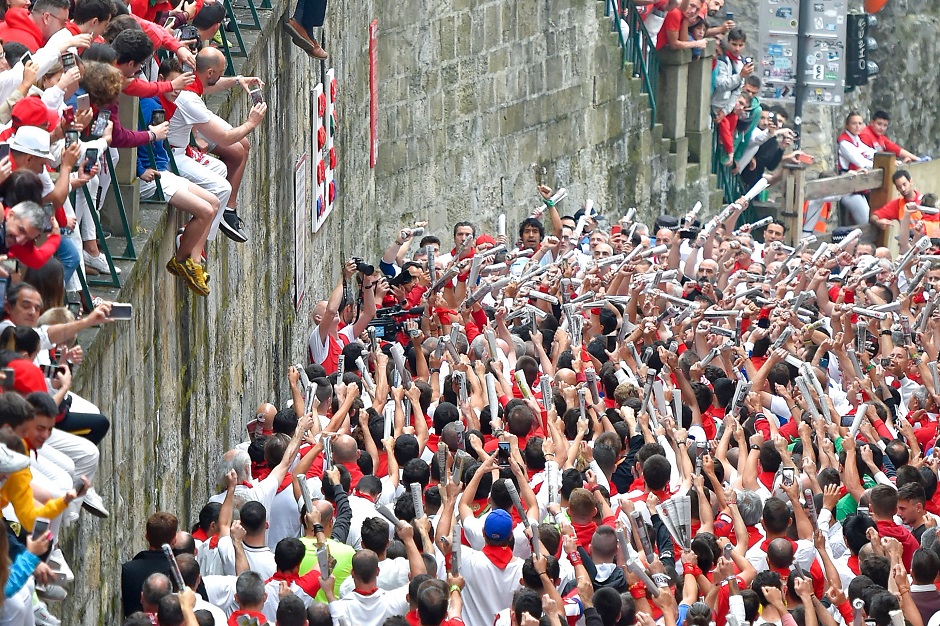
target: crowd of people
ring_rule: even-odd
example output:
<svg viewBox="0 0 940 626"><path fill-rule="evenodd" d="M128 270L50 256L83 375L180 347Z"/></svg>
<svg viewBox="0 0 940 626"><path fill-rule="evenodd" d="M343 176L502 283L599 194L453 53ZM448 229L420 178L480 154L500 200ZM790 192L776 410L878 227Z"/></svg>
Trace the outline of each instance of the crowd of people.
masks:
<svg viewBox="0 0 940 626"><path fill-rule="evenodd" d="M0 251L11 265L2 269L3 276L28 267L40 273L49 290L65 293L80 291L79 270L85 274L116 274L121 272L100 250L96 215L112 192L112 171L124 148L137 148L137 174L144 199L160 191L170 205L193 216L177 237L177 251L166 267L197 295L209 294L205 246L221 232L240 244L249 239L238 213L238 192L250 149L246 138L267 113L260 79L224 75L227 64L222 50L210 44L226 16L223 3L198 0L179 12L168 2L143 3L132 14L123 3L106 0L37 0L31 3L13 2L6 6L0 28L3 56L0 60L0 117L4 155L0 162L0 193L8 210ZM202 96L238 86L251 94L252 105L244 123L234 128L207 108ZM140 99L140 130L122 127L117 103L121 94Z"/></svg>
<svg viewBox="0 0 940 626"><path fill-rule="evenodd" d="M350 258L330 295L314 309L306 362L284 372L291 393L278 407L262 400L242 442L220 457L212 495L189 521L163 510L150 516L144 535L149 548L122 565L122 602L125 626L212 624L396 626L511 625L667 626L727 624L934 626L940 621L937 456L940 323L940 245L912 228L897 258L863 240L858 230L833 243L806 238L787 248L784 224L739 224L741 213L765 182L709 220L690 212L643 225L632 210L611 225L588 201L578 212L565 211L567 190L539 187L538 207L509 232L503 215L489 234L467 220L435 235L422 223L401 230L380 259Z"/></svg>

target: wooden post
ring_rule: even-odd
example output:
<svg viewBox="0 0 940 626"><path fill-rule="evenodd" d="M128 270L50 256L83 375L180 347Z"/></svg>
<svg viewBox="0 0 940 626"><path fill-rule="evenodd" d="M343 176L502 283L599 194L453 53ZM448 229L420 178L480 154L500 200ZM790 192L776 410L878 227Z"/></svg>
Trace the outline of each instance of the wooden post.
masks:
<svg viewBox="0 0 940 626"><path fill-rule="evenodd" d="M785 175L783 209L780 217L786 221L787 229L788 245L795 246L802 236L803 218L803 209L805 189L805 166L801 164L786 164L785 169Z"/></svg>
<svg viewBox="0 0 940 626"><path fill-rule="evenodd" d="M874 169L881 169L883 173L882 184L880 188L871 190L869 198L870 210L873 212L886 204L898 195L892 180L894 174L896 170L896 156L892 153L882 152L876 154L874 160ZM890 247L893 239L889 230L882 230L875 227L878 241L877 245Z"/></svg>

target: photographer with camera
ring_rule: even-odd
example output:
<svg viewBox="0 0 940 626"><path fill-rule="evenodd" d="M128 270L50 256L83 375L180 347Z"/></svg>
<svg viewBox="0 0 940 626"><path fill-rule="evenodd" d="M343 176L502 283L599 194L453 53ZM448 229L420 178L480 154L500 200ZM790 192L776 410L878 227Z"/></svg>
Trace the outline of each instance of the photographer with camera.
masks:
<svg viewBox="0 0 940 626"><path fill-rule="evenodd" d="M340 280L332 292L328 300L319 302L314 309L314 324L309 341L309 362L322 366L328 375L338 371L338 358L344 346L357 339L366 329L375 316L378 302L382 302L389 288L385 280L376 270L374 266L364 263L361 258L353 257L345 263L342 270ZM354 276L358 276L361 299L361 310L356 314L357 302L354 296L351 283Z"/></svg>

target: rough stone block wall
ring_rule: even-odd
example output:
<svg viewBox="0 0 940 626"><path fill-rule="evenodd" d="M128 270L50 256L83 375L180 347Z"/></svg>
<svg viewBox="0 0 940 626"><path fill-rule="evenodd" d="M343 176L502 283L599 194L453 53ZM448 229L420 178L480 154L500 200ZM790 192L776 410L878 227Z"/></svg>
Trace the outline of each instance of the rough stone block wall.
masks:
<svg viewBox="0 0 940 626"><path fill-rule="evenodd" d="M267 83L268 118L250 138L252 151L239 199L239 212L248 224L251 242L236 246L222 236L209 248L210 298L196 298L164 270L180 218L171 212L158 225L125 283L120 299L135 304L134 322L104 328L87 351L76 385L112 419L112 434L103 442L98 488L113 512L109 520L84 517L64 538L77 579L63 610L64 622L72 625L115 624L120 622L120 564L145 547L143 538L146 516L157 510L173 511L188 528L213 488L216 463L226 449L244 437L244 426L262 401L282 402L287 398L286 368L304 359L313 304L326 297L338 277L340 260L356 254L375 260L400 227L424 217L446 243L452 221L469 218L491 229L499 212L507 212L510 232L535 204L532 162L548 168L547 182L568 187L574 200L590 198L614 220L633 205L649 218L709 196L709 177L698 178L677 190L667 143L650 131L648 100L628 71L620 70L620 54L599 3L447 0L433 4L418 0L373 5L334 0L328 7L326 47L339 82L337 145L339 201L321 232L306 237L306 296L298 310L294 308L293 166L299 155L310 152L310 93L323 71L279 32L278 19L294 6L279 2L241 73L261 76ZM369 169L368 25L379 18L379 166ZM234 92L210 104L234 125L243 122L248 110L247 95Z"/></svg>

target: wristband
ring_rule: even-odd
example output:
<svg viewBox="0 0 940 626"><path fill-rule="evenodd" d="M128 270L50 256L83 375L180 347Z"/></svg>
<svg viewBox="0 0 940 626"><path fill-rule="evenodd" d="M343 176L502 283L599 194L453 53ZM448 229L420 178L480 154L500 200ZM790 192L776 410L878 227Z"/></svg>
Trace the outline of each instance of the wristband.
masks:
<svg viewBox="0 0 940 626"><path fill-rule="evenodd" d="M430 371L431 374L438 373L440 373L442 369L438 368L431 368Z"/></svg>
<svg viewBox="0 0 940 626"><path fill-rule="evenodd" d="M643 599L646 595L646 585L642 582L637 582L630 586L629 591L631 595L635 599Z"/></svg>
<svg viewBox="0 0 940 626"><path fill-rule="evenodd" d="M323 525L319 523L315 523L313 526L313 530L315 534L319 534L325 532L324 526Z"/></svg>
<svg viewBox="0 0 940 626"><path fill-rule="evenodd" d="M461 589L458 585L454 584L450 586L450 592L452 593L456 591L459 595L462 591Z"/></svg>
<svg viewBox="0 0 940 626"><path fill-rule="evenodd" d="M689 563L685 563L683 567L683 575L692 575L697 577L702 575L702 570L696 565Z"/></svg>
<svg viewBox="0 0 940 626"><path fill-rule="evenodd" d="M573 565L577 565L583 563L579 552L575 551L567 554L569 561Z"/></svg>

